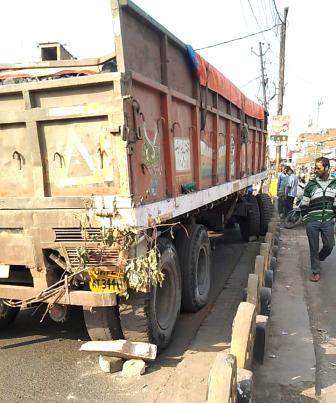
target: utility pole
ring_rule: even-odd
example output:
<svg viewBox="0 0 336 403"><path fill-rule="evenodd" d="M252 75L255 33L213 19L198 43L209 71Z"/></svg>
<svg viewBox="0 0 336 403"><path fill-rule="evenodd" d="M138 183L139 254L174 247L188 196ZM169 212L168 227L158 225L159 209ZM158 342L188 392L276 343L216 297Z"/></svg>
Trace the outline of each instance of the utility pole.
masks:
<svg viewBox="0 0 336 403"><path fill-rule="evenodd" d="M268 47L264 53L263 52L262 45L264 44L261 42L259 42L259 54L255 53L252 47L251 52L253 53L260 58L261 72L262 83L263 95L263 105L266 112L268 109L268 102L266 97L266 93L267 81L265 73L265 68L263 58L269 49L269 45Z"/></svg>
<svg viewBox="0 0 336 403"><path fill-rule="evenodd" d="M279 72L279 78L278 99L278 103L277 114L282 116L283 112L283 108L284 86L285 64L285 51L286 31L286 27L288 11L288 6L284 10L284 14L283 19L281 22L281 26L280 49ZM281 146L277 144L276 149L276 168L277 170L280 162Z"/></svg>

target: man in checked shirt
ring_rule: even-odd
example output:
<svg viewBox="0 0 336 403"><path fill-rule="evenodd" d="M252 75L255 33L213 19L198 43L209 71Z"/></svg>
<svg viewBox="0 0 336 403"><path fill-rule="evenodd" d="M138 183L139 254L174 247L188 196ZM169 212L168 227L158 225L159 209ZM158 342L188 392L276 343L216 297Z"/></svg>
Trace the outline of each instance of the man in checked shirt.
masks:
<svg viewBox="0 0 336 403"><path fill-rule="evenodd" d="M315 178L309 181L305 188L301 208L301 212L306 229L310 250L311 270L312 272L310 280L317 283L320 279L320 270L321 272L320 262L326 259L330 254L335 244L334 233L334 218L336 214L336 178L330 177L330 163L328 158L320 157L315 160ZM319 252L319 237L320 233L322 241L322 248Z"/></svg>

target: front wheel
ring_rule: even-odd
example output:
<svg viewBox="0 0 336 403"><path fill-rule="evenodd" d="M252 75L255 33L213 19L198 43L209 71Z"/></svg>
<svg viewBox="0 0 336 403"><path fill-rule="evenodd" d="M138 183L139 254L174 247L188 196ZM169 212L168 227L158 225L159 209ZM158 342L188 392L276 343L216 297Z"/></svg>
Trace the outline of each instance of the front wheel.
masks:
<svg viewBox="0 0 336 403"><path fill-rule="evenodd" d="M302 222L302 220L301 211L298 209L294 209L290 211L286 217L284 223L284 227L288 229L292 229L293 228Z"/></svg>

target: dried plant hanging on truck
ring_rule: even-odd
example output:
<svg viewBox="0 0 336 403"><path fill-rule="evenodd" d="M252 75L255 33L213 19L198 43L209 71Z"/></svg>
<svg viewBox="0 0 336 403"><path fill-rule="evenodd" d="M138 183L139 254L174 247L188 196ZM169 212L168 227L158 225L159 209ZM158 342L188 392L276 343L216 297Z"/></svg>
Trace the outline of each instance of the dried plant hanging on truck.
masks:
<svg viewBox="0 0 336 403"><path fill-rule="evenodd" d="M119 252L119 257L116 266L117 279L115 283L118 287L118 294L128 297L127 288L133 289L137 291L146 292L153 286L157 285L162 286L164 276L161 270L160 259L160 254L156 243L159 232L157 227L166 227L160 233L168 231L173 235L173 227L181 223L164 224L156 223L150 227L144 228L139 228L120 223L120 215L114 205L113 212L110 217L110 227L102 226L98 234L90 235L88 230L91 226L91 222L94 214L91 209L83 213L80 223L83 236L85 241L83 246L77 249L77 254L82 268L87 268L90 260L90 250L88 247L88 242L95 243L98 247L102 260L105 251L111 248ZM133 258L129 258L129 253L132 247L134 247L141 242L147 242L147 251L143 255ZM114 226L112 216L118 216L118 226Z"/></svg>

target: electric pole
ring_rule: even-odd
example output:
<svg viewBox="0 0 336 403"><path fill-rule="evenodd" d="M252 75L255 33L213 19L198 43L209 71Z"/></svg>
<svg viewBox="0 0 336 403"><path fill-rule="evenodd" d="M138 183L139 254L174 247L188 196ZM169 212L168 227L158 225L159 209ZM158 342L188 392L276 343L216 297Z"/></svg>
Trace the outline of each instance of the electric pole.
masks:
<svg viewBox="0 0 336 403"><path fill-rule="evenodd" d="M269 49L269 45L268 47L264 53L263 52L262 45L264 44L261 42L259 42L259 54L255 53L252 48L251 50L256 56L260 57L261 75L262 80L263 100L263 105L266 112L268 109L268 102L266 97L266 93L267 81L265 74L265 68L263 58Z"/></svg>
<svg viewBox="0 0 336 403"><path fill-rule="evenodd" d="M279 78L278 99L278 103L277 114L282 116L283 112L283 108L284 86L285 64L285 51L286 31L286 27L288 11L288 6L284 10L284 14L283 19L281 22L281 26L280 49L279 72ZM280 162L281 145L276 145L276 168L277 170Z"/></svg>
<svg viewBox="0 0 336 403"><path fill-rule="evenodd" d="M251 47L251 52L255 55L260 58L261 72L262 83L263 95L263 105L266 112L268 109L268 103L267 99L266 94L267 81L265 73L265 68L263 58L269 49L269 45L264 54L262 48L263 43L261 42L259 42L259 54L257 54Z"/></svg>

